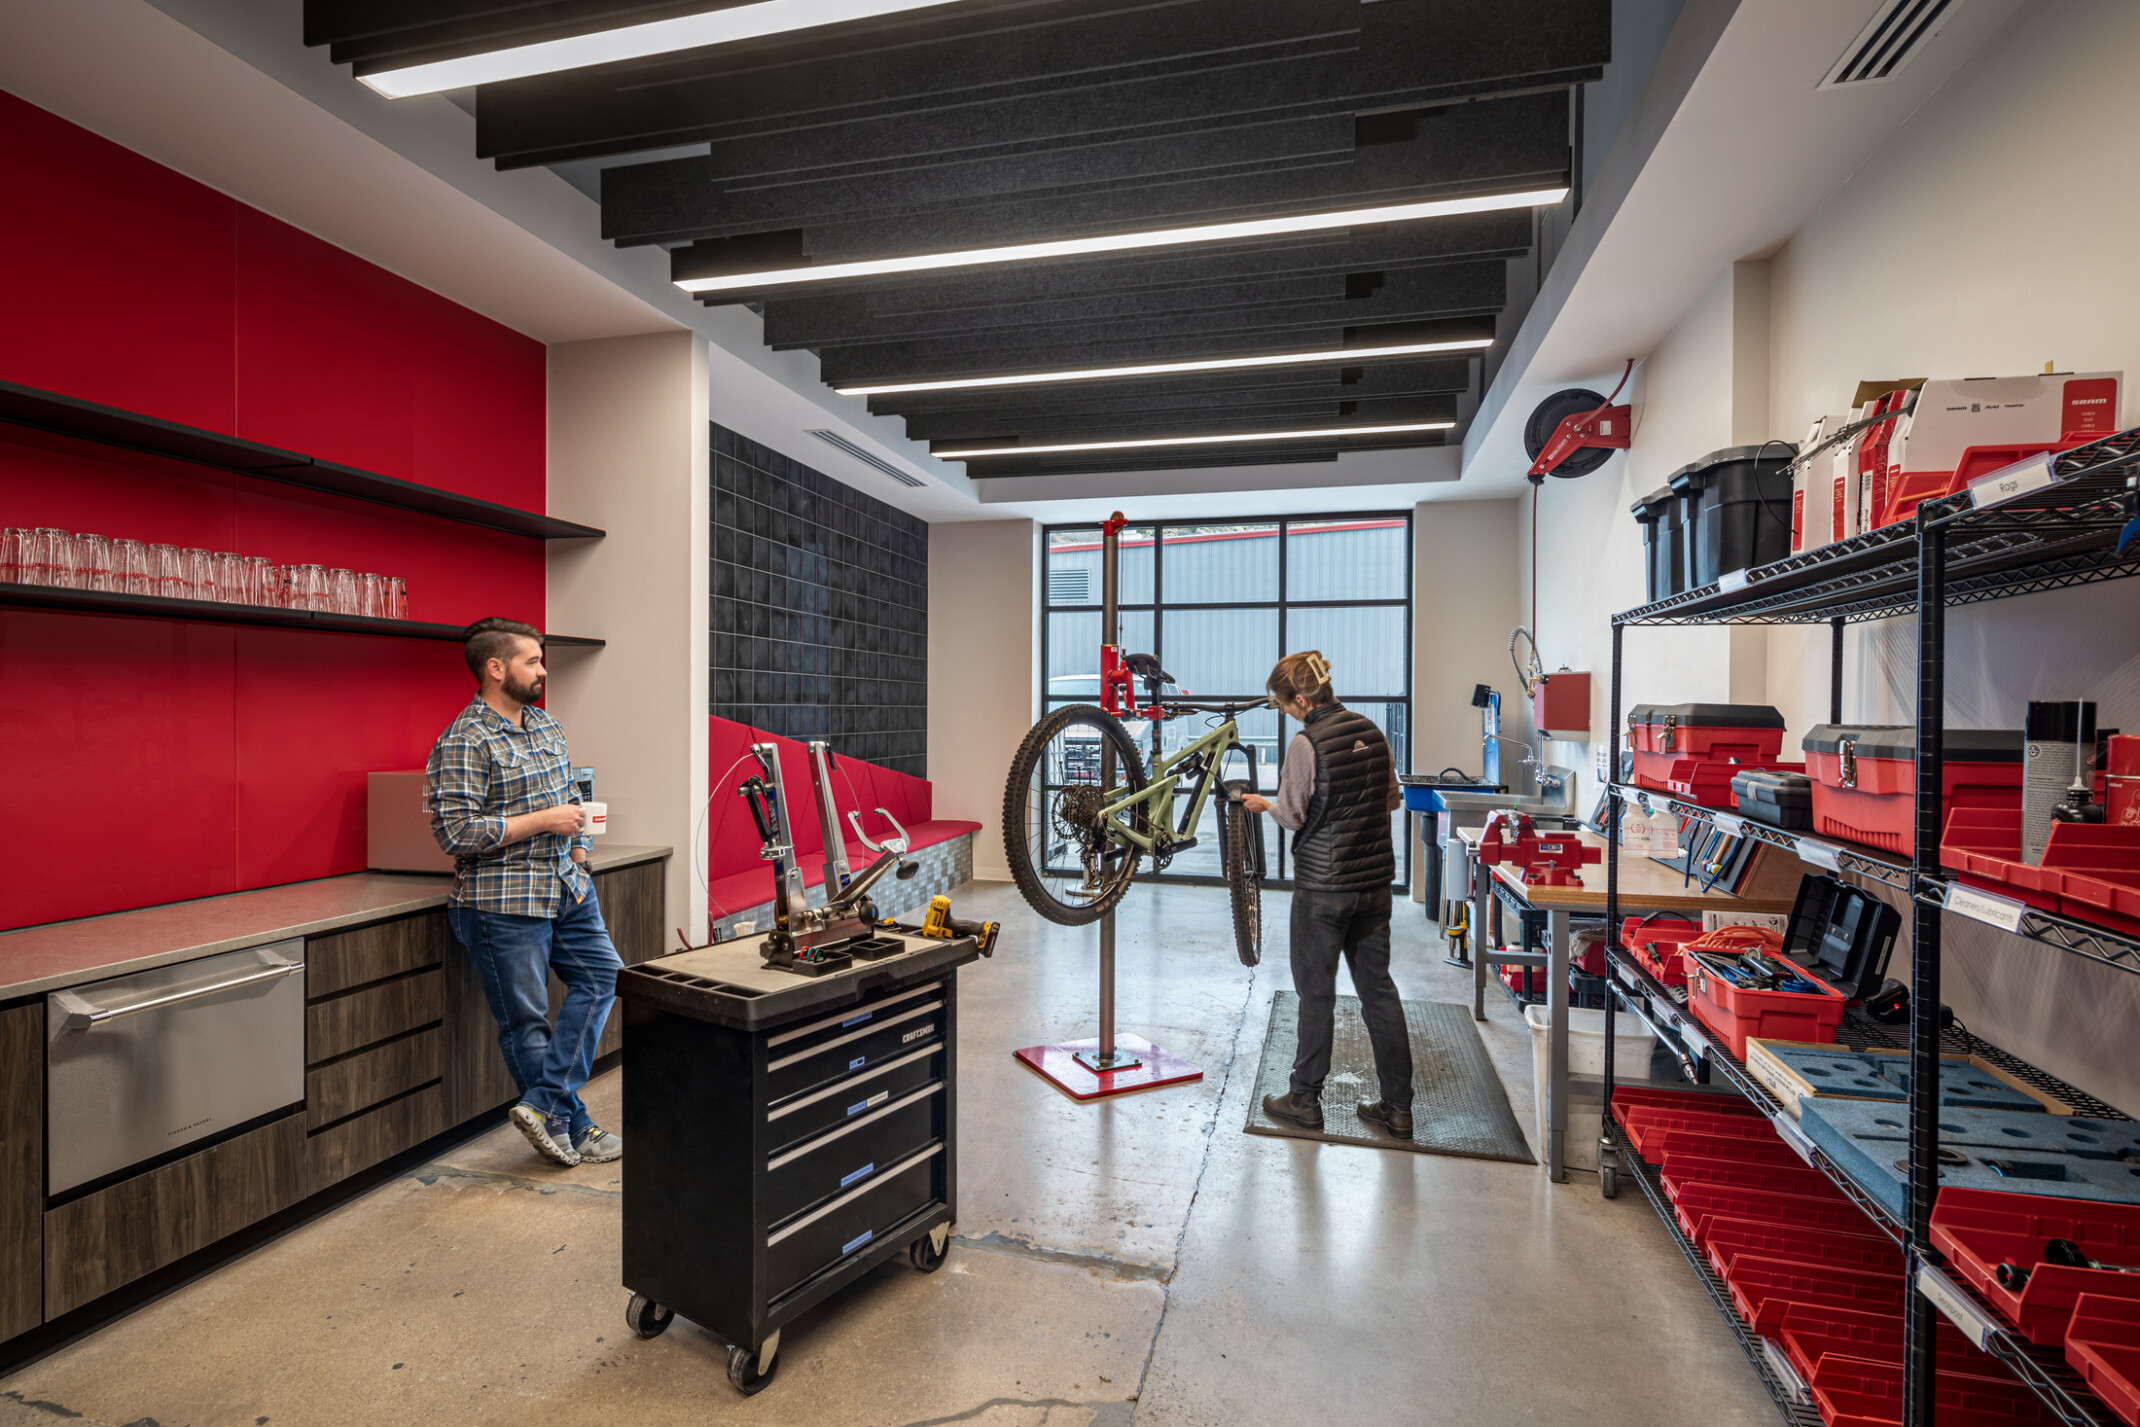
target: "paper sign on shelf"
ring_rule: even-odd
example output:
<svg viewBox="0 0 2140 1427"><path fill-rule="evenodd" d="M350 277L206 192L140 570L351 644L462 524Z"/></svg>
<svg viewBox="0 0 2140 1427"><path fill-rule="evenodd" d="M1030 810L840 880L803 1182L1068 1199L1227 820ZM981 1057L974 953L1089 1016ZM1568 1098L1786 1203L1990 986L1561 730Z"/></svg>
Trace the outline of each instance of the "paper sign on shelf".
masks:
<svg viewBox="0 0 2140 1427"><path fill-rule="evenodd" d="M1840 859L1841 849L1831 844L1808 838L1798 838L1795 842L1795 853L1806 863L1832 871L1841 871Z"/></svg>
<svg viewBox="0 0 2140 1427"><path fill-rule="evenodd" d="M1989 1350L1992 1338L1999 1329L1986 1313L1969 1300L1941 1270L1919 1261L1915 1275L1917 1290L1937 1308L1979 1349Z"/></svg>
<svg viewBox="0 0 2140 1427"><path fill-rule="evenodd" d="M1968 487L1973 508L1981 509L1996 505L2054 483L2055 453L2044 452L1992 472L1971 482Z"/></svg>
<svg viewBox="0 0 2140 1427"><path fill-rule="evenodd" d="M2018 932L2027 907L2022 903L1966 887L1952 882L1946 889L1945 905L1949 911L2009 932Z"/></svg>

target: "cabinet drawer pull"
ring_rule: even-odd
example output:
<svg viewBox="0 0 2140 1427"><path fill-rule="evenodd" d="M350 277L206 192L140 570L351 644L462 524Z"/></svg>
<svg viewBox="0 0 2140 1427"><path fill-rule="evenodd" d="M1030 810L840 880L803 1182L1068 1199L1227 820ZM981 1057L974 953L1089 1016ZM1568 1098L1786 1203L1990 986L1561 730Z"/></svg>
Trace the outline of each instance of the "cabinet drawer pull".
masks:
<svg viewBox="0 0 2140 1427"><path fill-rule="evenodd" d="M769 1072L776 1072L837 1047L859 1039L902 1021L941 1009L942 1001L936 1001L912 1009L885 1021L880 1026L871 1026L851 1034L828 1040L770 1062L767 1068ZM910 1034L903 1041L913 1039Z"/></svg>
<svg viewBox="0 0 2140 1427"><path fill-rule="evenodd" d="M849 1134L939 1092L944 1082L937 1080L908 1093L896 1101L863 1118L848 1121L830 1132L770 1159L767 1165L768 1170L776 1170Z"/></svg>
<svg viewBox="0 0 2140 1427"><path fill-rule="evenodd" d="M838 1185L842 1190L849 1187L855 1182L867 1176L874 1170L874 1162L865 1164L841 1178Z"/></svg>
<svg viewBox="0 0 2140 1427"><path fill-rule="evenodd" d="M853 1088L851 1082L834 1085L771 1110L767 1114L767 1122L773 1122L828 1097L851 1092ZM872 1075L882 1075L936 1053L940 1047L928 1045L878 1066Z"/></svg>
<svg viewBox="0 0 2140 1427"><path fill-rule="evenodd" d="M69 1030L87 1030L105 1022L212 996L224 992L302 972L305 964L288 962L270 953L261 953L271 964L258 971L201 987L190 988L122 1007L100 1007L73 992L61 992L55 999L68 1013L64 1025Z"/></svg>
<svg viewBox="0 0 2140 1427"><path fill-rule="evenodd" d="M771 1036L766 1043L770 1048L780 1046L827 1027L838 1025L848 1020L853 1012L837 1012L790 1030ZM885 998L871 1004L867 1009L871 1015L920 996L938 993L943 989L943 982L935 982Z"/></svg>
<svg viewBox="0 0 2140 1427"><path fill-rule="evenodd" d="M892 1181L899 1174L942 1153L944 1145L938 1142L895 1165L892 1170L850 1190L822 1206L816 1211L768 1236L767 1246L777 1244L802 1229L853 1202L882 1184Z"/></svg>

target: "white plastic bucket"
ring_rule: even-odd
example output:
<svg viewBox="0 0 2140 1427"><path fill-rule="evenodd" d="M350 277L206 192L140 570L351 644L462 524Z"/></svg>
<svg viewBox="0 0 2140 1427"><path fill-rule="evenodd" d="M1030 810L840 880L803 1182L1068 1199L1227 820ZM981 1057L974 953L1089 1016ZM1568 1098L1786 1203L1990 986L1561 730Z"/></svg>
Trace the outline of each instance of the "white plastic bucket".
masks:
<svg viewBox="0 0 2140 1427"><path fill-rule="evenodd" d="M1597 1144L1602 1128L1603 1103L1595 1086L1572 1085L1563 1139L1564 1166L1570 1169L1597 1170ZM1570 1076L1600 1080L1604 1074L1605 1014L1602 1010L1569 1008L1568 1069ZM1646 1081L1655 1039L1633 1015L1623 1013L1615 1017L1614 1052L1614 1082ZM1534 1002L1523 1007L1533 1044L1535 1139L1541 1150L1546 1140L1547 1110L1546 1100L1551 1024L1548 1006Z"/></svg>

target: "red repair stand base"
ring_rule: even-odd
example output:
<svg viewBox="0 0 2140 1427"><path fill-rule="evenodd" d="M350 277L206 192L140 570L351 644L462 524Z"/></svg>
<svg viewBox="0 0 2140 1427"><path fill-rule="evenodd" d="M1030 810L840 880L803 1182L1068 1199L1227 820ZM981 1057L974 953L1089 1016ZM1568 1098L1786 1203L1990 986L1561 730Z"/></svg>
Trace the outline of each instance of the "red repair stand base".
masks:
<svg viewBox="0 0 2140 1427"><path fill-rule="evenodd" d="M1027 1047L1013 1052L1016 1058L1072 1098L1081 1102L1201 1080L1202 1070L1132 1033L1116 1036L1114 1068L1096 1071L1098 1038L1058 1044Z"/></svg>

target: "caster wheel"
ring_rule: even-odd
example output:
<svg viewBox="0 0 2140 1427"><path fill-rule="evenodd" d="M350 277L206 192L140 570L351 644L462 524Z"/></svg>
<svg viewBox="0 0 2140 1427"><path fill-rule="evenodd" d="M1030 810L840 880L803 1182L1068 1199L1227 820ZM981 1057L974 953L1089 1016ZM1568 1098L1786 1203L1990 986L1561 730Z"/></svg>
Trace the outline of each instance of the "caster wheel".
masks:
<svg viewBox="0 0 2140 1427"><path fill-rule="evenodd" d="M674 1318L674 1311L656 1303L642 1295L633 1294L627 1306L626 1319L632 1331L640 1337L649 1339L659 1336L669 1327Z"/></svg>
<svg viewBox="0 0 2140 1427"><path fill-rule="evenodd" d="M732 1384L745 1395L755 1395L771 1382L777 1371L777 1358L773 1368L762 1372L758 1370L754 1354L744 1347L731 1345L729 1349L728 1376Z"/></svg>
<svg viewBox="0 0 2140 1427"><path fill-rule="evenodd" d="M1599 1173L1600 1194L1607 1199L1614 1199L1617 1194L1617 1169L1611 1166L1601 1166Z"/></svg>
<svg viewBox="0 0 2140 1427"><path fill-rule="evenodd" d="M909 1246L909 1260L917 1270L926 1273L933 1273L940 1269L948 1256L949 1241L948 1235L941 1250L935 1246L932 1235L923 1235Z"/></svg>

